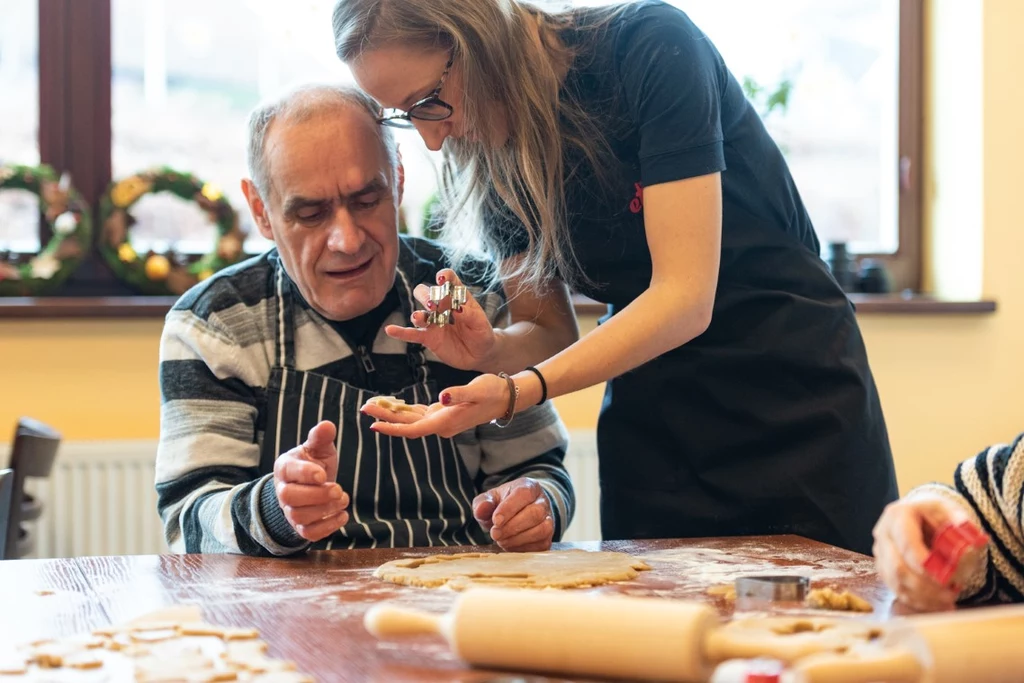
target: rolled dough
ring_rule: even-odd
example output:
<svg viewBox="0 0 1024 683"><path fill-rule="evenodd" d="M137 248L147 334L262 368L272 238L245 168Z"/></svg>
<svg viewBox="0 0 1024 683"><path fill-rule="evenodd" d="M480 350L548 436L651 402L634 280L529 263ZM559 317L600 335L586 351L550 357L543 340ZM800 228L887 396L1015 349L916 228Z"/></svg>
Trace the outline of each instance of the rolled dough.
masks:
<svg viewBox="0 0 1024 683"><path fill-rule="evenodd" d="M567 550L532 553L466 553L446 555L435 555L391 561L381 565L373 575L385 581L399 584L435 588L444 586L454 590L462 590L472 585L505 586L527 588L576 588L593 586L636 578L639 572L651 569L642 561L625 553L601 551Z"/></svg>

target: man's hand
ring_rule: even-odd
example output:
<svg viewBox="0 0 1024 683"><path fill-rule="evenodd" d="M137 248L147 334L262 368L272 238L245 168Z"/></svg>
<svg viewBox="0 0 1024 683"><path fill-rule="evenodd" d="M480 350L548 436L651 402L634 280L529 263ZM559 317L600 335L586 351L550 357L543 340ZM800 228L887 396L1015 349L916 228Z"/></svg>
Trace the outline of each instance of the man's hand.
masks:
<svg viewBox="0 0 1024 683"><path fill-rule="evenodd" d="M968 519L967 514L954 503L942 497L923 493L902 499L888 505L874 528L874 543L873 550L879 575L901 603L917 611L946 611L954 608L959 588L942 586L927 573L923 566L937 531L947 523L959 523Z"/></svg>
<svg viewBox="0 0 1024 683"><path fill-rule="evenodd" d="M346 510L349 504L349 497L336 482L339 457L335 445L336 427L332 422L324 421L311 428L306 442L277 457L274 468L274 483L276 495L287 520L301 537L312 542L321 540L340 528L348 521L349 516Z"/></svg>
<svg viewBox="0 0 1024 683"><path fill-rule="evenodd" d="M549 502L540 485L532 478L519 478L478 495L473 502L474 517L503 550L523 552L549 550L553 541L554 525Z"/></svg>

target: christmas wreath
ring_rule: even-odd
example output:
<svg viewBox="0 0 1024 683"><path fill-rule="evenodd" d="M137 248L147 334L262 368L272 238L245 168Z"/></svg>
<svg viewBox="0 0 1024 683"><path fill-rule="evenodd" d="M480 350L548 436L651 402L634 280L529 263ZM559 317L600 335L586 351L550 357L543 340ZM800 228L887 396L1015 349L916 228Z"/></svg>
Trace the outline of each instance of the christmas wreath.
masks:
<svg viewBox="0 0 1024 683"><path fill-rule="evenodd" d="M38 196L41 215L53 237L35 254L16 254L0 251L0 295L13 296L36 296L59 286L76 267L89 248L91 233L91 223L87 203L72 189L68 175L60 176L49 166L0 165L0 189L18 189L28 191Z"/></svg>
<svg viewBox="0 0 1024 683"><path fill-rule="evenodd" d="M192 175L164 167L134 175L112 183L101 200L101 233L99 248L105 259L118 277L145 294L179 295L219 270L244 258L243 245L245 235L240 228L237 214L218 187L200 180ZM195 202L210 218L216 228L216 238L211 251L196 258L170 250L161 252L151 250L140 254L132 244L130 232L135 221L130 208L145 195L167 192L187 201Z"/></svg>

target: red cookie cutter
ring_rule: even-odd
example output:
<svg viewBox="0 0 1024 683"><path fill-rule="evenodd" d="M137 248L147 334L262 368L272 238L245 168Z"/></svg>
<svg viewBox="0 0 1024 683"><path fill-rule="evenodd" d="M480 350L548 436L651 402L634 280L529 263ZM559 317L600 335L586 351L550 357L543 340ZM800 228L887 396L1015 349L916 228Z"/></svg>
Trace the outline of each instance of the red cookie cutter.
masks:
<svg viewBox="0 0 1024 683"><path fill-rule="evenodd" d="M940 528L933 541L930 553L923 565L927 573L943 586L948 586L959 568L962 560L973 551L976 556L989 543L989 537L971 522L966 521L958 524L947 524Z"/></svg>
<svg viewBox="0 0 1024 683"><path fill-rule="evenodd" d="M779 683L780 679L780 674L772 673L749 673L746 678L745 683Z"/></svg>
<svg viewBox="0 0 1024 683"><path fill-rule="evenodd" d="M745 683L779 683L782 674L784 670L782 663L774 660L756 660L751 663L750 670L746 673Z"/></svg>

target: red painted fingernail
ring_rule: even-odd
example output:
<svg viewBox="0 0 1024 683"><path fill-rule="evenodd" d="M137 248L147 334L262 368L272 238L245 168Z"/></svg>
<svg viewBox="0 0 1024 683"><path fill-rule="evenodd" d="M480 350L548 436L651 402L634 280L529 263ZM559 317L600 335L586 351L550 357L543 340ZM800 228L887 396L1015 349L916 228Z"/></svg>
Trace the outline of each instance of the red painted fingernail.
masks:
<svg viewBox="0 0 1024 683"><path fill-rule="evenodd" d="M440 275L438 278L438 284L443 284L446 282L446 278L444 275Z"/></svg>
<svg viewBox="0 0 1024 683"><path fill-rule="evenodd" d="M433 309L435 305L432 301L428 301L425 306L429 309Z"/></svg>
<svg viewBox="0 0 1024 683"><path fill-rule="evenodd" d="M450 394L443 394L441 397L441 403L444 405L449 405L451 402L451 398Z"/></svg>

